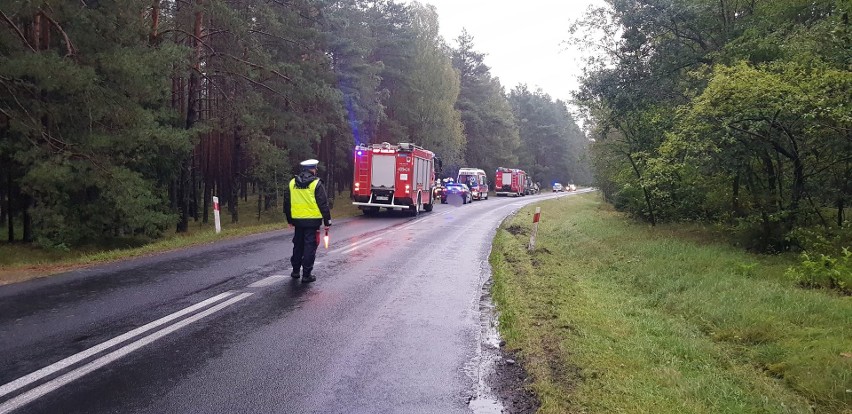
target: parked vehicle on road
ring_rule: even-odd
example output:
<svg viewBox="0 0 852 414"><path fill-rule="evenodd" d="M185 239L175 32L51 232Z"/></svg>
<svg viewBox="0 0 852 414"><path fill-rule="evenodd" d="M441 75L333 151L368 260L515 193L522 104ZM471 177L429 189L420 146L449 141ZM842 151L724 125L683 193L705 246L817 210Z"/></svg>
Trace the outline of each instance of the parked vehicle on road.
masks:
<svg viewBox="0 0 852 414"><path fill-rule="evenodd" d="M526 194L526 174L523 170L500 167L496 172L495 188L497 196L522 196Z"/></svg>
<svg viewBox="0 0 852 414"><path fill-rule="evenodd" d="M436 171L440 171L440 161L434 153L411 143L402 143L395 145L386 142L379 144L356 146L354 153L354 174L352 192L353 203L367 214L377 213L382 208L389 210L405 210L415 216L422 211L431 211L433 207L433 190L436 185L435 179Z"/></svg>
<svg viewBox="0 0 852 414"><path fill-rule="evenodd" d="M488 197L489 187L485 171L481 169L471 168L460 168L456 182L466 184L470 190L471 194L473 200L486 200Z"/></svg>
<svg viewBox="0 0 852 414"><path fill-rule="evenodd" d="M462 201L462 204L472 203L473 199L472 197L472 193L469 188L466 184L453 182L445 183L444 190L442 191L441 202L444 204L448 203L452 197L460 197Z"/></svg>
<svg viewBox="0 0 852 414"><path fill-rule="evenodd" d="M538 187L531 177L528 175L526 176L525 193L527 195L533 195L538 193Z"/></svg>
<svg viewBox="0 0 852 414"><path fill-rule="evenodd" d="M568 191L576 191L576 185L572 184L569 184L568 189Z"/></svg>
<svg viewBox="0 0 852 414"><path fill-rule="evenodd" d="M564 188L562 184L560 183L555 183L552 188L552 191L555 192L560 192L564 191Z"/></svg>

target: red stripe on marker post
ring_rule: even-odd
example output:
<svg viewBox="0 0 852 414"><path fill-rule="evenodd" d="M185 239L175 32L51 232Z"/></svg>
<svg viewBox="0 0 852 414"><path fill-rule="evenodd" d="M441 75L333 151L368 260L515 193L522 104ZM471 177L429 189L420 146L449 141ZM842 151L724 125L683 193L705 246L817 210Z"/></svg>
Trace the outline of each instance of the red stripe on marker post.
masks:
<svg viewBox="0 0 852 414"><path fill-rule="evenodd" d="M541 209L540 207L536 207L533 219L533 226L532 231L530 237L530 242L528 246L528 250L530 251L534 250L536 240L538 223L540 219Z"/></svg>
<svg viewBox="0 0 852 414"><path fill-rule="evenodd" d="M212 197L213 201L214 223L215 231L217 234L221 232L220 209L219 204L219 200L217 196Z"/></svg>

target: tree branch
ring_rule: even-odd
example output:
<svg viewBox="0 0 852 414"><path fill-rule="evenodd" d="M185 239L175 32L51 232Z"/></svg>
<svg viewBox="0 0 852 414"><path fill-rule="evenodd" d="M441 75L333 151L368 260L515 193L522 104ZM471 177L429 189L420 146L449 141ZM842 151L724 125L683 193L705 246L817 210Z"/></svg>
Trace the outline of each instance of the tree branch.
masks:
<svg viewBox="0 0 852 414"><path fill-rule="evenodd" d="M268 68L237 57L229 54L223 53L215 52L208 56L224 56L247 65L254 68L264 70L269 72L289 82L292 82L292 79L285 75L273 69Z"/></svg>
<svg viewBox="0 0 852 414"><path fill-rule="evenodd" d="M250 78L245 75L227 71L219 71L219 72L234 76L237 76L249 82L254 85L258 86L271 92L285 99L290 99L286 95L266 85L261 82L256 81Z"/></svg>
<svg viewBox="0 0 852 414"><path fill-rule="evenodd" d="M67 52L65 56L69 57L74 55L75 49L69 37L66 32L62 29L61 25L53 19L46 13L42 11L41 13L60 33L63 37L66 43Z"/></svg>
<svg viewBox="0 0 852 414"><path fill-rule="evenodd" d="M301 47L306 48L305 46L296 41L279 36L269 33L258 30L252 29L249 30L250 33L255 33L264 35L270 37L284 41Z"/></svg>
<svg viewBox="0 0 852 414"><path fill-rule="evenodd" d="M199 42L200 44L208 49L215 54L216 52L214 48L206 43L205 41L193 34L181 29L170 29L160 32L160 35L164 35L171 32L177 32L183 34L192 38Z"/></svg>
<svg viewBox="0 0 852 414"><path fill-rule="evenodd" d="M8 16L0 9L0 14L3 18L11 27L21 39L23 42L31 51L36 52L35 48L30 44L23 33L18 26L14 24Z"/></svg>

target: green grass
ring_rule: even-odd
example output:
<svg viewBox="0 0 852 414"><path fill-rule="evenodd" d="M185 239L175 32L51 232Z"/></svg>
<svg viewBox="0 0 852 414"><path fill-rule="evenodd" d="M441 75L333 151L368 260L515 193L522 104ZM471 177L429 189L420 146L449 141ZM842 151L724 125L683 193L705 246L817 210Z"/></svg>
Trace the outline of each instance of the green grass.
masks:
<svg viewBox="0 0 852 414"><path fill-rule="evenodd" d="M799 288L783 274L791 262L788 257L752 255L701 236L703 231L696 227L661 226L654 228L633 222L606 206L593 194L540 203L543 211L535 253L527 253L532 206L506 221L497 234L491 258L495 278L494 295L500 311L501 330L510 348L518 350L534 380L533 388L542 401L542 413L586 412L721 413L851 412L852 403L852 297Z"/></svg>
<svg viewBox="0 0 852 414"><path fill-rule="evenodd" d="M136 243L126 240L114 241L112 246L84 246L66 251L60 250L43 249L32 245L0 243L0 284L16 282L89 265L154 254L213 242L286 228L286 223L278 208L273 208L258 217L255 204L250 201L241 203L240 208L240 219L238 223L231 223L230 213L222 211L222 233L215 234L212 211L209 223L191 222L189 232L180 234L172 233L162 239L146 243ZM360 211L345 198L339 198L332 211L333 220L359 215Z"/></svg>

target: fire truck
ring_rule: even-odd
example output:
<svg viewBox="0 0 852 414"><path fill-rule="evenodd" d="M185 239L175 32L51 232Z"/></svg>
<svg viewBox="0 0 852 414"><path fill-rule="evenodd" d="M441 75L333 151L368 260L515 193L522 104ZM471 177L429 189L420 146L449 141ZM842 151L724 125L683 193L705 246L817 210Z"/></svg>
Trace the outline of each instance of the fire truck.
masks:
<svg viewBox="0 0 852 414"><path fill-rule="evenodd" d="M496 172L495 188L497 196L522 196L526 194L526 174L524 170L500 167Z"/></svg>
<svg viewBox="0 0 852 414"><path fill-rule="evenodd" d="M433 211L433 193L435 182L436 165L440 171L440 161L434 153L411 143L402 143L395 145L385 142L380 144L362 145L356 146L354 152L354 176L352 190L353 203L366 214L375 214L382 208L389 210L405 210L414 216L423 211Z"/></svg>

